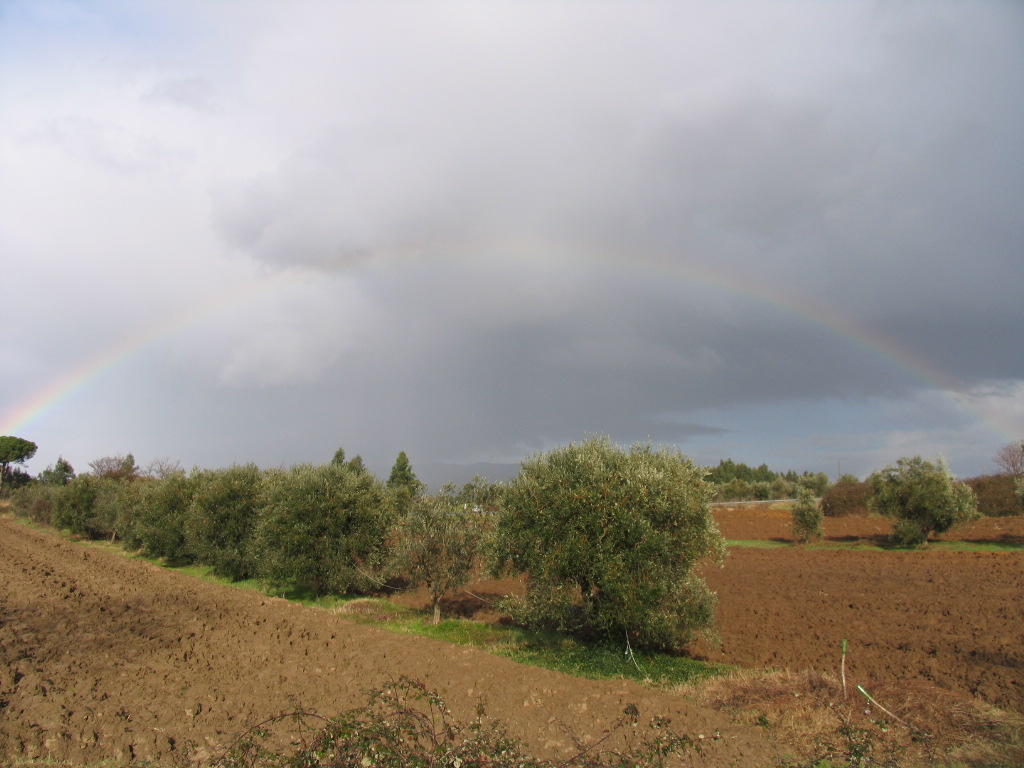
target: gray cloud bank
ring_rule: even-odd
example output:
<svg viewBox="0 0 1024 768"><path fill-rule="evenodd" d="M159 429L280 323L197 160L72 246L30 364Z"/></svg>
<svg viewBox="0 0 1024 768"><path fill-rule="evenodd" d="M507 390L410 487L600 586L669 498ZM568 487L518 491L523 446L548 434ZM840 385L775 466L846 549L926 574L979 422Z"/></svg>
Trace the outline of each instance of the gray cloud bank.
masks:
<svg viewBox="0 0 1024 768"><path fill-rule="evenodd" d="M1021 326L1024 154L1021 147L1024 10L1016 3L773 3L250 3L60 6L50 18L24 7L0 16L4 107L13 117L1 131L1 249L16 256L8 318L31 316L31 332L5 338L4 402L14 402L118 342L133 328L158 328L183 307L204 306L28 428L87 457L130 449L210 464L252 460L273 464L328 457L339 444L384 466L400 449L423 461L510 461L529 451L603 431L618 440L670 441L710 462L726 456L786 468L828 469L844 456L851 471L865 472L906 453L946 453L963 472L981 471L1001 439L1024 431L1024 357L1015 330Z"/></svg>

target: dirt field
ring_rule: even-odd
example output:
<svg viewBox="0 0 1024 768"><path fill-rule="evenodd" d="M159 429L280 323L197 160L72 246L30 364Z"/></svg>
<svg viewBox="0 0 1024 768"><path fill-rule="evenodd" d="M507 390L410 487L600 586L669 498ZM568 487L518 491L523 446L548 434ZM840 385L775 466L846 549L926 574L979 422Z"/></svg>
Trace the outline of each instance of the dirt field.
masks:
<svg viewBox="0 0 1024 768"><path fill-rule="evenodd" d="M791 532L791 514L782 504L768 503L733 506L715 506L714 513L722 534L727 540L794 541ZM939 541L964 541L1024 545L1024 516L1010 517L986 517L932 538ZM861 540L871 543L881 543L888 539L892 531L892 520L881 517L850 516L824 519L825 540L852 541Z"/></svg>
<svg viewBox="0 0 1024 768"><path fill-rule="evenodd" d="M773 753L758 729L738 729L718 713L696 707L681 698L621 682L588 682L420 638L397 636L349 623L335 615L200 582L144 563L75 545L0 517L0 755L55 756L84 761L108 757L125 764L132 756L169 761L188 740L200 745L199 756L212 754L252 721L302 704L328 715L365 702L364 691L404 674L440 690L455 713L468 717L481 695L491 712L538 749L563 753L572 746L562 723L584 738L595 736L632 701L644 716L665 715L689 734L721 732L723 738L712 745L706 765L763 766L771 763ZM748 666L837 671L841 638L849 638L847 672L852 685L924 679L961 694L973 694L1004 708L1024 709L1024 553L895 552L733 548L723 568L707 568L706 577L720 595L720 647L701 645L693 650L709 659ZM748 508L715 512L728 539L788 539L788 513ZM958 534L962 539L1024 541L1024 518L986 520ZM826 520L826 534L843 539L885 535L887 523L872 518ZM488 607L463 594L445 607L486 619ZM478 588L492 592L503 585L491 583Z"/></svg>
<svg viewBox="0 0 1024 768"><path fill-rule="evenodd" d="M1024 553L830 551L825 550L733 548L723 568L707 568L704 576L721 597L718 618L722 647L697 649L709 659L752 667L775 667L836 671L843 637L849 640L847 671L856 682L924 680L959 693L977 696L1002 708L1024 711ZM724 537L731 540L790 540L790 514L783 510L751 507L719 508L715 514ZM1024 544L1024 517L986 518L938 537L947 540ZM881 517L842 517L823 521L827 540L881 542L891 533L891 522Z"/></svg>
<svg viewBox="0 0 1024 768"><path fill-rule="evenodd" d="M732 727L723 715L627 682L591 682L517 664L479 652L415 637L399 636L350 623L336 615L201 582L147 564L73 544L0 517L0 758L18 755L64 758L82 763L108 757L123 765L134 757L170 763L188 740L201 746L198 756L214 754L250 723L302 704L328 715L365 703L364 691L406 674L440 691L455 714L469 719L482 696L489 712L543 754L573 752L565 726L585 740L595 739L632 701L644 720L660 714L691 735L721 733L722 738L709 746L707 765L761 766L770 762L768 747L758 729Z"/></svg>

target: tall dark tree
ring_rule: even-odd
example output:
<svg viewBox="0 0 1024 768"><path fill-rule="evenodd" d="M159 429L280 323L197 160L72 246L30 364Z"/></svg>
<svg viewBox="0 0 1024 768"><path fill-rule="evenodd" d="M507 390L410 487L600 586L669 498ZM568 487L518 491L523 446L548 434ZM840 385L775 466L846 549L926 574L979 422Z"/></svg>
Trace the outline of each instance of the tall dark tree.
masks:
<svg viewBox="0 0 1024 768"><path fill-rule="evenodd" d="M16 471L14 465L22 465L36 453L37 445L33 442L16 436L0 436L0 487L10 484Z"/></svg>
<svg viewBox="0 0 1024 768"><path fill-rule="evenodd" d="M366 467L361 455L358 454L345 464L345 465L349 470L357 474L366 474L370 471Z"/></svg>
<svg viewBox="0 0 1024 768"><path fill-rule="evenodd" d="M405 452L401 451L395 461L386 484L387 489L391 495L397 511L401 514L407 513L410 509L413 499L421 493L423 485L418 479L412 469L411 465Z"/></svg>
<svg viewBox="0 0 1024 768"><path fill-rule="evenodd" d="M393 489L404 488L408 489L415 494L419 489L421 484L414 472L405 451L401 451L398 455L390 473L387 483L387 487Z"/></svg>

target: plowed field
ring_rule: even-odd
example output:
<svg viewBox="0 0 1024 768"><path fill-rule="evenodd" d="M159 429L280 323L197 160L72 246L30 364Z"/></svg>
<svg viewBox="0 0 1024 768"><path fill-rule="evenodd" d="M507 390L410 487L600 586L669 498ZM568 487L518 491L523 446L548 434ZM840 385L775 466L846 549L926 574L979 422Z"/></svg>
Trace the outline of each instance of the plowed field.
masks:
<svg viewBox="0 0 1024 768"><path fill-rule="evenodd" d="M305 608L239 590L207 584L142 562L69 543L0 517L0 762L17 755L63 758L82 763L108 758L123 766L135 757L170 763L189 740L201 746L196 757L214 755L249 724L301 704L328 716L366 702L364 691L406 674L438 690L456 715L469 719L482 696L489 712L542 754L572 754L573 743L567 729L586 741L595 740L629 703L636 703L644 720L662 714L687 734L722 734L699 765L761 766L770 762L767 744L758 730L732 727L723 715L627 682L590 682L423 638L400 636L351 623L332 613Z"/></svg>
<svg viewBox="0 0 1024 768"><path fill-rule="evenodd" d="M348 622L340 616L201 582L148 564L73 544L0 517L0 755L57 756L83 762L109 758L124 764L134 757L170 762L188 740L200 745L196 757L213 755L250 723L301 704L328 715L366 702L364 691L405 674L441 691L456 715L469 716L482 696L490 713L543 754L564 754L573 747L566 728L583 738L595 737L632 701L644 717L662 714L687 733L721 733L703 765L771 765L773 753L758 731L731 726L723 715L695 706L680 697L621 682L584 681L422 638L398 636ZM847 674L852 683L925 681L1011 709L1024 709L1024 553L829 551L786 547L781 549L732 548L723 568L707 567L704 574L719 593L719 646L699 645L693 651L710 659L748 666L836 671L841 639L849 638ZM729 539L788 539L788 514L769 510L718 510L722 533ZM886 523L865 517L826 521L826 534L837 539L884 536ZM1024 541L1024 519L982 521L993 528L959 533L970 540ZM472 616L479 609L463 594L448 605Z"/></svg>
<svg viewBox="0 0 1024 768"><path fill-rule="evenodd" d="M701 647L706 658L747 666L837 671L842 638L849 639L847 671L855 681L928 681L958 693L977 696L1002 708L1024 711L1024 552L879 551L731 548L723 568L705 568L705 576L720 598L718 618L721 648ZM715 510L721 531L728 540L791 540L789 512L755 505ZM1024 545L1024 517L986 518L937 537L941 540ZM825 538L834 542L883 542L891 531L891 521L875 517L843 517L824 519Z"/></svg>

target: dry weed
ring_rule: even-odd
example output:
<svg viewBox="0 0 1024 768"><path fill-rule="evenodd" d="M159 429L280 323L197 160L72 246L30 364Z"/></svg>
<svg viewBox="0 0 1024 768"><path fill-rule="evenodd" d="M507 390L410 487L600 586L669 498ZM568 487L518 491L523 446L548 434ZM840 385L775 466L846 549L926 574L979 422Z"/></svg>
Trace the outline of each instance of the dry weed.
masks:
<svg viewBox="0 0 1024 768"><path fill-rule="evenodd" d="M813 671L760 671L742 670L728 676L711 679L685 687L680 691L702 704L730 714L738 724L762 726L777 747L781 766L814 766L821 760L841 760L841 764L855 766L887 766L905 768L954 764L972 768L1024 765L1024 719L923 682L894 683L865 686L874 699L897 719L865 699L851 683L845 697L838 677Z"/></svg>
<svg viewBox="0 0 1024 768"><path fill-rule="evenodd" d="M336 609L337 613L360 619L365 619L372 622L386 622L394 619L401 615L402 609L393 606L383 600L371 598L359 598L348 602Z"/></svg>

